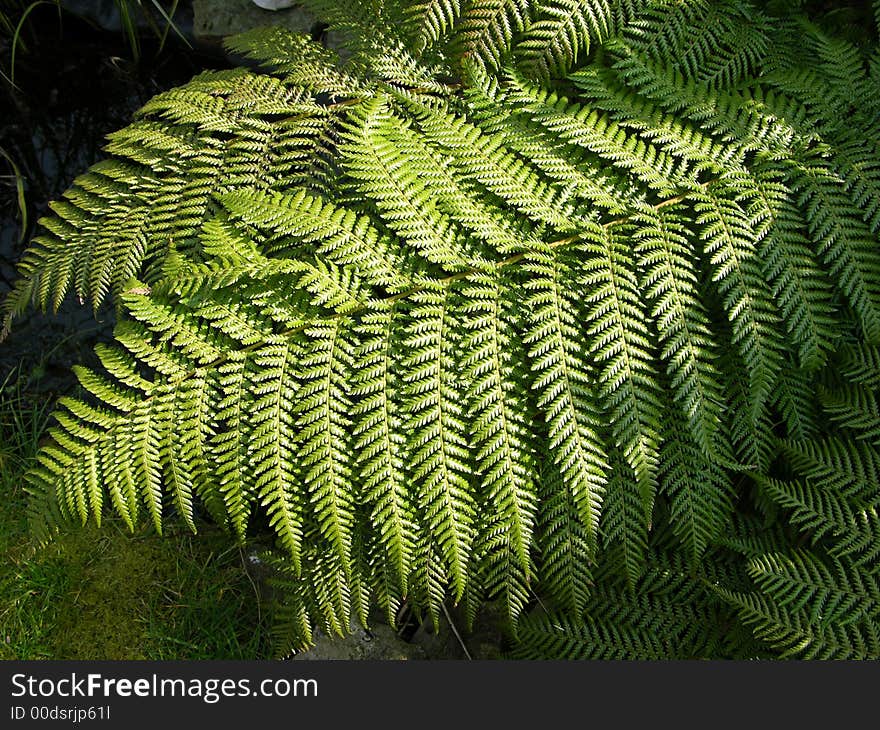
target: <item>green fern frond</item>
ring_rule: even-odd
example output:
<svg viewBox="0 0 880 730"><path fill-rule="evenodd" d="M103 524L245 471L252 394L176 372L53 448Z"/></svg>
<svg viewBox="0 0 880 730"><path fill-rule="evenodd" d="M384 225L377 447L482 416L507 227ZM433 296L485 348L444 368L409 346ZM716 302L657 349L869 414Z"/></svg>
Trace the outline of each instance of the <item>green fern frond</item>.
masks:
<svg viewBox="0 0 880 730"><path fill-rule="evenodd" d="M544 506L540 514L538 538L538 545L542 559L540 563L541 587L553 601L574 615L581 615L592 591L597 543L595 522L583 522L579 507L560 470L552 462L545 466L541 474L539 499Z"/></svg>
<svg viewBox="0 0 880 730"><path fill-rule="evenodd" d="M678 408L673 406L665 410L666 437L660 451L660 467L662 494L669 499L672 529L685 548L688 557L695 566L709 547L723 535L733 513L735 492L731 475L718 461L715 450L705 450L692 438L690 425L682 416Z"/></svg>
<svg viewBox="0 0 880 730"><path fill-rule="evenodd" d="M581 285L592 294L587 296L586 331L592 356L600 371L597 375L598 392L611 426L612 439L634 474L645 515L649 517L657 484L657 448L660 440L659 395L647 328L642 325L644 313L629 251L617 234L607 229L585 245Z"/></svg>
<svg viewBox="0 0 880 730"><path fill-rule="evenodd" d="M561 141L584 149L607 161L623 174L631 173L635 178L660 194L671 196L676 192L676 186L688 184L688 176L685 169L671 156L651 144L629 135L616 123L589 107L571 103L565 98L542 90L512 75L510 82L512 101L522 105L523 110Z"/></svg>
<svg viewBox="0 0 880 730"><path fill-rule="evenodd" d="M61 399L54 428L27 478L33 525L46 538L65 520L99 522L115 511L129 527L178 519L194 529L203 508L240 543L261 529L274 536L280 651L307 648L317 631L344 636L379 607L392 624L403 606L438 623L451 600L471 624L486 601L496 602L519 657L880 657L878 618L880 386L880 161L876 40L853 43L798 12L742 0L675 2L532 0L306 0L308 8L349 40L341 59L304 36L271 29L250 32L227 43L261 69L209 72L155 98L107 146L108 159L80 177L47 217L3 306L4 330L30 305L57 309L70 295L116 306L115 344L96 348L100 367L76 370L84 395Z"/></svg>
<svg viewBox="0 0 880 730"><path fill-rule="evenodd" d="M804 207L811 236L819 245L819 252L856 315L868 341L875 344L880 339L880 294L877 290L876 274L880 267L880 255L877 250L876 240L863 221L859 212L846 196L842 181L824 163L816 161L811 164L799 164L796 168L795 186L799 194L799 204Z"/></svg>
<svg viewBox="0 0 880 730"><path fill-rule="evenodd" d="M644 272L640 287L649 299L663 349L660 356L667 362L667 370L675 395L676 402L687 419L695 442L707 455L717 454L717 436L721 419L722 390L718 373L713 364L716 347L713 342L709 317L699 299L696 265L689 241L690 233L685 225L684 210L672 206L658 210L646 208L633 218L638 227L633 237L636 241L637 268Z"/></svg>
<svg viewBox="0 0 880 730"><path fill-rule="evenodd" d="M421 540L425 551L438 555L444 564L444 573L448 573L455 600L463 596L468 580L474 533L475 506L468 480L472 472L464 421L463 394L455 376L457 346L462 334L449 309L457 293L447 287L441 291L424 291L414 296L411 322L407 329L406 347L409 353L403 377L406 393L410 400L409 415L405 427L409 435L407 445L412 455L412 480L418 487L419 506L425 512ZM433 581L429 574L429 586Z"/></svg>
<svg viewBox="0 0 880 730"><path fill-rule="evenodd" d="M698 217L695 222L702 227L700 234L706 245L706 252L715 268L714 281L718 281L724 306L732 325L732 339L738 346L749 372L750 398L753 414L757 413L766 401L774 384L773 373L779 372L782 346L777 327L778 320L774 303L762 295L763 278L755 260L756 243L748 216L735 199L722 198L715 189L706 187L689 195Z"/></svg>
<svg viewBox="0 0 880 730"><path fill-rule="evenodd" d="M627 29L626 36L633 46L669 63L686 78L705 83L711 87L727 87L750 75L769 46L767 35L768 20L750 4L733 1L715 2L701 1L688 3L660 2L648 7Z"/></svg>
<svg viewBox="0 0 880 730"><path fill-rule="evenodd" d="M516 374L511 345L517 340L510 316L503 316L502 312L513 307L511 289L492 277L474 278L462 295L470 302L464 310L469 314L468 331L462 346L467 355L463 362L465 378L469 385L468 400L480 472L484 475L482 493L486 495L492 513L504 528L504 539L509 541L512 557L527 580L531 572L531 547L534 537L537 503L534 475L535 455L528 442L529 426L525 418L529 412L528 395L522 384L521 374Z"/></svg>
<svg viewBox="0 0 880 730"><path fill-rule="evenodd" d="M531 19L532 5L528 0L467 0L462 10L460 22L457 28L456 40L461 49L462 57L486 71L497 71L510 54L515 36L522 32Z"/></svg>
<svg viewBox="0 0 880 730"><path fill-rule="evenodd" d="M545 80L564 76L582 54L590 53L591 43L599 43L611 34L613 27L613 17L611 3L606 0L548 0L535 3L535 17L526 29L517 46L517 59L519 68L529 75Z"/></svg>
<svg viewBox="0 0 880 730"><path fill-rule="evenodd" d="M405 24L415 29L407 34L413 38L412 45L417 53L434 43L447 34L456 24L461 16L461 0L418 0L408 4L405 10Z"/></svg>
<svg viewBox="0 0 880 730"><path fill-rule="evenodd" d="M333 547L335 558L347 576L351 571L351 547L353 524L353 496L349 487L351 476L351 452L349 444L351 400L348 395L353 346L350 340L346 320L338 318L314 325L302 333L308 341L298 362L301 385L297 391L293 415L296 420L297 437L294 443L303 472L303 481L321 533Z"/></svg>
<svg viewBox="0 0 880 730"><path fill-rule="evenodd" d="M396 304L392 303L365 316L358 328L361 342L355 356L352 396L359 399L353 410L354 421L355 451L361 455L354 468L358 469L366 501L370 505L373 528L389 565L389 578L384 581L394 586L393 594L405 596L414 557L417 525L412 496L406 486L403 467L406 442L403 416L399 404L401 381L393 366L402 346L399 328L400 313Z"/></svg>
<svg viewBox="0 0 880 730"><path fill-rule="evenodd" d="M840 349L841 363L841 375L849 382L876 390L880 390L880 351L877 347L861 344L847 346Z"/></svg>
<svg viewBox="0 0 880 730"><path fill-rule="evenodd" d="M535 253L529 255L525 267L532 277L525 287L531 294L525 305L531 319L524 342L529 348L528 356L532 361L533 389L540 394L537 405L544 417L548 430L549 446L566 489L571 493L578 516L592 546L597 543L598 521L605 485L607 468L604 445L599 434L601 423L596 396L590 387L592 380L582 355L588 350L583 335L577 328L578 311L569 294L572 261L554 253Z"/></svg>
<svg viewBox="0 0 880 730"><path fill-rule="evenodd" d="M870 441L875 446L880 444L880 400L877 393L873 390L856 384L847 384L832 390L820 390L820 402L832 421L841 426L855 430L858 434L858 438Z"/></svg>
<svg viewBox="0 0 880 730"><path fill-rule="evenodd" d="M763 591L780 596L777 605L795 613L809 607L810 621L826 628L831 625L845 626L876 618L880 609L880 586L875 578L862 575L857 571L848 571L838 560L831 560L828 566L806 550L789 555L777 554L764 555L749 561L748 569L751 577Z"/></svg>
<svg viewBox="0 0 880 730"><path fill-rule="evenodd" d="M725 639L721 626L724 621L732 623L730 613L677 564L655 554L651 562L652 566L633 591L618 581L604 581L580 615L534 612L520 621L517 646L513 653L514 658L615 659L688 659L700 656L723 654Z"/></svg>
<svg viewBox="0 0 880 730"><path fill-rule="evenodd" d="M869 620L862 624L850 625L837 623L822 627L813 622L805 611L795 612L782 609L772 600L757 594L746 594L717 589L718 595L739 611L742 621L754 631L756 637L773 647L781 658L822 659L854 659L875 657L880 646L880 638L875 621Z"/></svg>

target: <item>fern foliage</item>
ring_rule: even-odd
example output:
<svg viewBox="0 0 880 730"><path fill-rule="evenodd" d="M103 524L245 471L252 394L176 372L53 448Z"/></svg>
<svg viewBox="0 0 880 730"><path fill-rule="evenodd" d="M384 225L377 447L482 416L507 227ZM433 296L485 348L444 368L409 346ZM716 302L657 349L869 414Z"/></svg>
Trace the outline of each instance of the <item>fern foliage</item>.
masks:
<svg viewBox="0 0 880 730"><path fill-rule="evenodd" d="M102 371L77 370L86 397L62 401L52 437L29 476L34 527L48 534L66 517L86 522L114 509L130 524L208 514L241 540L262 525L277 536L283 648L308 646L316 626L341 635L378 605L393 622L403 602L438 621L447 600L464 604L471 619L486 600L502 604L518 656L613 657L880 657L880 399L880 122L877 43L858 44L791 7L753 2L569 0L310 0L307 5L350 39L345 62L307 39L273 28L233 38L229 45L261 68L206 74L154 99L107 146L108 158L74 182L20 262L18 283L3 304L6 330L28 306L54 307L70 294L117 308L116 343L98 348Z"/></svg>

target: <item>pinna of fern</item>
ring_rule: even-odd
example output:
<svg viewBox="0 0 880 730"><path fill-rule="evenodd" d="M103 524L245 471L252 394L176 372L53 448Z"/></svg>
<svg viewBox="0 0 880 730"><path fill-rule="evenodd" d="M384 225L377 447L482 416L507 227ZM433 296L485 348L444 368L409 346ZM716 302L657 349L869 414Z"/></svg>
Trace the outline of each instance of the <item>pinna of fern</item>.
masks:
<svg viewBox="0 0 880 730"><path fill-rule="evenodd" d="M117 307L116 344L98 347L101 372L77 371L87 397L63 400L52 437L29 476L34 526L48 534L65 518L100 520L110 507L131 525L146 516L160 530L172 513L194 528L201 509L242 540L262 522L278 537L288 648L309 645L315 626L343 635L378 604L392 622L403 601L438 621L446 600L462 604L470 620L485 600L499 601L524 650L574 656L745 655L876 656L877 481L835 481L821 494L822 464L873 466L880 429L876 398L880 305L878 116L863 112L840 124L841 99L872 108L877 56L811 24L773 17L753 2L396 1L378 9L355 0L310 0L316 12L351 39L345 63L312 42L273 28L234 38L229 44L263 69L208 73L151 101L107 146L111 157L76 180L20 263L20 279L4 303L5 327L28 306L54 307L69 293ZM810 51L787 65L776 49L791 47L796 35ZM845 346L847 384L829 382ZM797 546L800 533L819 541L818 553Z"/></svg>
<svg viewBox="0 0 880 730"><path fill-rule="evenodd" d="M753 494L745 495L735 517L698 566L683 560L668 527L656 530L648 550L650 561L633 592L619 574L603 575L596 583L582 619L560 611L535 610L521 620L514 656L525 658L639 658L646 659L716 657L734 658L875 659L880 649L880 491L880 453L870 431L851 424L838 425L825 421L821 436L779 439L772 475L756 476ZM854 390L865 388L877 396L878 372L875 366L865 373L864 364L874 362L880 351L851 344L842 347L833 366L822 374L824 401L830 403L849 399Z"/></svg>

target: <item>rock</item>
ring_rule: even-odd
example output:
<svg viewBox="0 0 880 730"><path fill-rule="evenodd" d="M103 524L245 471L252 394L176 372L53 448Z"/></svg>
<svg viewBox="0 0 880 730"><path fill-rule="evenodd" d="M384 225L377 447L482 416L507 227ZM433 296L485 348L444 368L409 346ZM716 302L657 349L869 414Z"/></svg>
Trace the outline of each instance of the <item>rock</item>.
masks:
<svg viewBox="0 0 880 730"><path fill-rule="evenodd" d="M295 0L251 0L254 4L263 9L275 11L275 10L286 9L296 5Z"/></svg>
<svg viewBox="0 0 880 730"><path fill-rule="evenodd" d="M427 658L422 648L406 642L388 625L378 624L368 631L360 627L354 628L352 634L344 638L336 637L332 638L322 634L316 637L314 647L307 651L291 656L290 660L296 661L319 660L419 660Z"/></svg>
<svg viewBox="0 0 880 730"><path fill-rule="evenodd" d="M202 40L213 40L267 25L280 26L296 32L310 33L317 22L314 17L298 6L292 6L285 9L269 10L257 6L253 0L193 0L194 24L193 32L196 38ZM283 6L278 0L273 0L272 5ZM265 3L270 0L260 0Z"/></svg>

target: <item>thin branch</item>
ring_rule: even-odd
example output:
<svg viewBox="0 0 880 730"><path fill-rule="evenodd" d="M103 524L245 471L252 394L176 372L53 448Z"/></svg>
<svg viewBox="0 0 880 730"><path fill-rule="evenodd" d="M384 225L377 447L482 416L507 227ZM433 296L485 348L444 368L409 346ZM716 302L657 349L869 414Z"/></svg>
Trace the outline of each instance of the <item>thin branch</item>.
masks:
<svg viewBox="0 0 880 730"><path fill-rule="evenodd" d="M441 605L445 616L468 661L473 659L454 622L444 602Z"/></svg>

